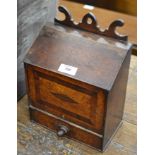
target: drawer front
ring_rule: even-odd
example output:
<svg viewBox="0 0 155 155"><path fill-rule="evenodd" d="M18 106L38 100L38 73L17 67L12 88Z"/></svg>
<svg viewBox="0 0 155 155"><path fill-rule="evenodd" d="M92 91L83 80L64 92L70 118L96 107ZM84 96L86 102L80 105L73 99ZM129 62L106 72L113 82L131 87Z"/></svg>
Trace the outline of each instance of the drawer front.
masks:
<svg viewBox="0 0 155 155"><path fill-rule="evenodd" d="M44 126L47 127L52 130L58 134L58 130L59 131L61 126L67 127L68 131L63 135L62 136L77 140L86 144L99 150L102 150L102 146L103 136L101 135L95 134L97 133L89 132L88 130L84 130L81 128L76 127L78 126L74 126L74 124L70 124L56 117L52 117L52 116L45 113L32 108L31 106L30 111L30 116L31 120Z"/></svg>
<svg viewBox="0 0 155 155"><path fill-rule="evenodd" d="M62 78L55 76L52 72L50 76L46 74L35 70L30 70L29 73L32 72L31 76L31 82L34 77L33 84L32 83L32 82L27 85L31 85L31 90L30 88L29 91L29 97L31 101L33 101L31 104L36 107L60 117L64 119L93 130L98 133L103 132L104 112L104 96L103 91L102 91L98 89L92 89L90 90L80 84L78 85L73 82L69 81L66 81ZM31 95L31 91L36 95L33 96Z"/></svg>

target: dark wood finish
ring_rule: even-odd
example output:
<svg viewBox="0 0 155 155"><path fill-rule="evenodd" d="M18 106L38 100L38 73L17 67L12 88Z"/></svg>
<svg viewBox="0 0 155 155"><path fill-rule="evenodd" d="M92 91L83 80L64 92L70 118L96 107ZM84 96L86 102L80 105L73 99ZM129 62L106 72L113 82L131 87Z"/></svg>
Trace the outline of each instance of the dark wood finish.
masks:
<svg viewBox="0 0 155 155"><path fill-rule="evenodd" d="M99 133L103 133L103 127L102 129L103 123L104 107L103 103L105 99L105 97L103 93L100 89L95 88L86 84L84 85L81 83L62 76L62 77L56 74L46 72L42 69L28 65L26 65L27 70L27 74L29 78L29 93L31 105L32 105L53 114L66 119L75 123L91 129ZM59 95L53 95L53 93L56 94L61 94ZM98 113L95 112L98 111ZM84 109L82 108L85 107Z"/></svg>
<svg viewBox="0 0 155 155"><path fill-rule="evenodd" d="M29 100L31 119L55 131L60 136L66 135L66 136L83 142L91 146L100 150L104 150L106 145L122 119L123 108L126 91L126 84L128 76L128 72L132 45L128 43L118 41L114 39L104 38L94 34L82 31L78 31L79 34L77 36L77 30L70 28L50 25L45 27L35 42L24 60L27 83L27 89ZM76 75L74 76L57 71L61 63L73 66L78 68ZM68 130L62 130L61 126L65 126Z"/></svg>
<svg viewBox="0 0 155 155"><path fill-rule="evenodd" d="M121 122L123 116L124 106L126 94L126 86L127 84L129 63L130 61L131 52L130 50L127 54L125 59L119 72L117 77L116 78L115 82L111 90L108 95L107 103L106 119L104 135L104 141L103 145L106 145L110 139L113 135L115 131Z"/></svg>
<svg viewBox="0 0 155 155"><path fill-rule="evenodd" d="M91 133L86 130L83 130L83 129L76 126L74 125L76 124L72 124L69 122L65 122L59 118L57 117L53 117L51 116L53 115L44 113L44 111L37 110L32 107L30 109L30 116L31 120L43 125L43 126L47 127L52 130L56 132L56 134L59 130L60 129L59 126L62 125L66 126L69 130L65 135L66 136L75 140L77 140L95 148L99 150L102 148L102 136L98 135L94 134L96 133Z"/></svg>
<svg viewBox="0 0 155 155"><path fill-rule="evenodd" d="M77 22L76 24L72 18L71 14L69 12L65 7L61 6L58 7L58 8L60 12L64 13L65 17L64 21L63 19L62 21L55 18L55 22L65 25L70 26L73 28L75 28L91 32L108 37L109 37L124 41L127 41L128 37L127 36L119 35L116 31L116 27L120 27L124 25L124 22L121 20L116 20L111 23L107 29L103 30L102 31L97 23L97 22L96 18L93 13L89 13L85 15L84 16L81 21L81 22L77 24ZM90 19L91 21L88 20Z"/></svg>
<svg viewBox="0 0 155 155"><path fill-rule="evenodd" d="M110 24L112 20L113 21L117 19L123 19L124 23L125 21L124 27L123 25L120 29L118 26L117 31L117 32L124 35L126 34L128 37L129 42L130 42L134 45L134 49L132 50L132 54L137 55L137 19L136 17L121 13L109 10L102 8L97 7L94 5L95 6L93 10L91 10L91 11L96 17L98 21L98 23L101 27L105 28L109 26L109 22ZM59 0L59 5L65 6L68 10L69 9L71 14L74 19L74 21L78 23L82 18L84 15L90 12L90 10L85 9L83 8L84 4L77 3L73 1L63 0ZM63 20L65 15L58 11L57 18L61 20ZM122 0L117 0L121 3L123 3ZM109 0L107 0L107 3L110 4ZM96 1L93 2L96 3Z"/></svg>

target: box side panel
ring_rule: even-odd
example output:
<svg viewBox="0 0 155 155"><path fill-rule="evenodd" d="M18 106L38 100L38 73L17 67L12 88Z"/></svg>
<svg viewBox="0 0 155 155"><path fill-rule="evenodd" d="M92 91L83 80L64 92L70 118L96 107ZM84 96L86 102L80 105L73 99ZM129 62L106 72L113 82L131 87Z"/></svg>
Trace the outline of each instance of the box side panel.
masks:
<svg viewBox="0 0 155 155"><path fill-rule="evenodd" d="M104 149L106 145L109 141L115 132L119 125L122 119L124 107L126 94L126 90L128 78L129 68L131 52L131 50L130 50L127 55L118 74L114 84L111 90L108 95L107 104L106 116L105 127L104 134L103 149Z"/></svg>

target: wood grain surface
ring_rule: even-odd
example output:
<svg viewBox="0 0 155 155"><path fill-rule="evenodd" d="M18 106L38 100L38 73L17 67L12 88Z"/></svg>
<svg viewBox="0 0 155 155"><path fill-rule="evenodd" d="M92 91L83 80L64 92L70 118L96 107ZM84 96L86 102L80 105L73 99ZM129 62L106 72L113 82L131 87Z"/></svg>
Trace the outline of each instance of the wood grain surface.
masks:
<svg viewBox="0 0 155 155"><path fill-rule="evenodd" d="M89 39L88 40L89 32L84 32L85 36L80 37L70 33L75 31L72 27L69 32L65 32L65 26L61 27L57 25L53 25L50 27L45 26L43 30L36 40L26 56L24 60L27 87L30 107L31 119L32 120L58 132L60 131L58 125L59 124L67 127L69 130L66 136L78 140L83 141L83 131L78 129L81 128L90 134L86 134L84 143L103 151L113 135L121 123L123 114L126 90L132 45L125 42L122 42L115 39L105 38L103 39L113 41L113 44L103 43ZM79 68L74 76L59 71L58 69L62 63ZM93 142L91 137L94 136L95 133L97 140ZM123 45L118 47L118 43ZM77 128L77 132L75 132L74 128ZM74 123L74 125L70 125L70 123ZM80 35L80 29L78 32ZM56 116L58 118L52 118Z"/></svg>
<svg viewBox="0 0 155 155"><path fill-rule="evenodd" d="M60 0L59 3L59 5L65 6L70 12L72 14L73 20L74 18L76 22L79 22L86 13L91 12L96 16L98 23L103 29L108 27L111 22L112 21L118 19L123 19L125 23L126 24L122 27L117 29L117 31L121 34L128 35L129 37L129 42L133 43L133 44L137 45L137 18L133 16L117 12L112 11L105 9L97 7L93 8L95 9L91 11L83 8L84 4L78 3L71 1ZM63 14L58 12L57 16L59 19L63 19L64 17L64 15Z"/></svg>
<svg viewBox="0 0 155 155"><path fill-rule="evenodd" d="M18 154L23 155L28 154L33 155L37 154L38 155L47 154L45 155L52 154L57 154L62 155L66 154L81 155L135 155L137 154L136 148L137 148L136 136L137 117L136 109L137 97L136 98L137 92L136 93L137 85L136 87L137 79L137 57L133 56L132 55L131 60L128 83L127 88L127 93L126 97L125 108L123 119L123 124L114 137L112 141L104 153L101 153L84 145L66 138L57 138L56 134L44 128L39 125L32 123L29 118L28 104L27 95L18 102Z"/></svg>
<svg viewBox="0 0 155 155"><path fill-rule="evenodd" d="M59 67L62 63L65 64L76 67L79 69L75 76L70 76L69 74L65 74L61 73L63 75L72 79L95 86L109 91L112 87L114 83L116 77L128 52L131 49L132 45L127 43L120 42L114 39L105 38L101 38L101 36L92 34L94 38L93 39L89 38L91 33L78 30L76 32L80 34L83 33L83 36L76 36L74 32L75 29L70 28L66 29L68 27L62 27L51 25L50 27L46 26L40 35L35 42L27 55L24 60L25 63L33 65L37 67L42 68L54 73L61 74L58 70ZM99 41L99 39L103 39L106 43ZM69 32L65 32L68 30Z"/></svg>

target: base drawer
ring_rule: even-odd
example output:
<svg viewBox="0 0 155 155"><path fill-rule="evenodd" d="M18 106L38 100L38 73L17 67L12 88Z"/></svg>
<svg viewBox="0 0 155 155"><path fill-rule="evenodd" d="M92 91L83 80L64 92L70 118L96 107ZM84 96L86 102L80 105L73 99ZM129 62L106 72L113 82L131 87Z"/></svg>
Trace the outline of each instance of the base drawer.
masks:
<svg viewBox="0 0 155 155"><path fill-rule="evenodd" d="M77 140L86 144L99 150L102 150L102 139L103 139L102 135L96 133L88 130L76 125L76 124L71 123L64 120L62 120L56 116L53 115L43 111L34 107L30 106L30 116L31 120L44 126L50 129L51 129L58 134L58 130L59 132L62 126L67 128L68 130L69 131L62 136L68 137L72 139Z"/></svg>

